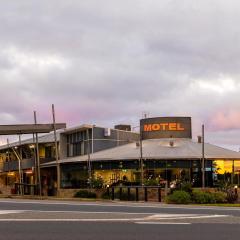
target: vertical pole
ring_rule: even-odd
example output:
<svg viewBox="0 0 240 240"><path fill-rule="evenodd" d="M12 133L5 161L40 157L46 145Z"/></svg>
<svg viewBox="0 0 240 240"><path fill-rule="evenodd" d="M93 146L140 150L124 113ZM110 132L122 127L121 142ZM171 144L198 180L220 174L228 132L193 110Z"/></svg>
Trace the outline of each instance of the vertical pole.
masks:
<svg viewBox="0 0 240 240"><path fill-rule="evenodd" d="M158 201L161 202L161 189L162 188L158 187Z"/></svg>
<svg viewBox="0 0 240 240"><path fill-rule="evenodd" d="M37 132L35 136L36 140L36 147L35 145L36 150L36 154L37 170L37 175L39 190L39 196L42 196L42 190L41 181L40 166L39 148L38 138L38 134ZM36 111L34 111L34 123L37 124L37 118Z"/></svg>
<svg viewBox="0 0 240 240"><path fill-rule="evenodd" d="M138 187L136 187L136 201L139 201L139 194Z"/></svg>
<svg viewBox="0 0 240 240"><path fill-rule="evenodd" d="M147 203L148 200L148 190L146 186L144 189L144 198Z"/></svg>
<svg viewBox="0 0 240 240"><path fill-rule="evenodd" d="M22 186L21 184L23 183L21 166L22 156L21 141L21 135L19 135L19 154L18 163L19 177L20 189L20 193L22 196L22 190L21 192Z"/></svg>
<svg viewBox="0 0 240 240"><path fill-rule="evenodd" d="M235 168L234 160L232 160L232 169L231 180L231 184L234 184L234 180Z"/></svg>
<svg viewBox="0 0 240 240"><path fill-rule="evenodd" d="M127 190L127 197L129 202L131 199L130 192L131 194L130 187L128 187Z"/></svg>
<svg viewBox="0 0 240 240"><path fill-rule="evenodd" d="M144 186L144 175L143 160L143 152L142 137L142 128L140 125L140 158L141 172L141 185Z"/></svg>
<svg viewBox="0 0 240 240"><path fill-rule="evenodd" d="M112 187L111 198L113 201L115 197L114 191L114 187Z"/></svg>
<svg viewBox="0 0 240 240"><path fill-rule="evenodd" d="M8 151L7 151L8 165L8 174L10 172L9 168L10 158L10 152L9 154L10 148L9 139L7 138ZM9 177L7 173L7 185L9 185Z"/></svg>
<svg viewBox="0 0 240 240"><path fill-rule="evenodd" d="M54 133L55 149L56 160L57 172L57 196L61 195L60 194L60 171L59 156L58 147L57 138L56 127L55 112L55 108L53 103L52 105L52 109L53 123Z"/></svg>
<svg viewBox="0 0 240 240"><path fill-rule="evenodd" d="M89 185L91 189L92 187L92 173L91 164L90 153L90 149L89 134L89 129L87 129L87 147L88 163L88 171Z"/></svg>
<svg viewBox="0 0 240 240"><path fill-rule="evenodd" d="M38 182L37 178L38 180L37 173L38 175L37 170L37 157L36 146L35 135L33 132L33 139L34 151L33 149L34 153L34 183L37 187Z"/></svg>
<svg viewBox="0 0 240 240"><path fill-rule="evenodd" d="M240 171L238 169L238 187L240 184Z"/></svg>
<svg viewBox="0 0 240 240"><path fill-rule="evenodd" d="M205 132L204 125L202 125L202 187L204 190L205 186Z"/></svg>

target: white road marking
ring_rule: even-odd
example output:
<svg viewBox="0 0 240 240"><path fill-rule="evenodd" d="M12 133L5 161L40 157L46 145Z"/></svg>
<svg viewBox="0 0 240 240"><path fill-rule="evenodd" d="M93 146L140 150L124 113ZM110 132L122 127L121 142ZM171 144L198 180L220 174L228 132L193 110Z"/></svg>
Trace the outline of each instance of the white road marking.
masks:
<svg viewBox="0 0 240 240"><path fill-rule="evenodd" d="M144 216L136 218L121 218L119 215L119 218L74 218L65 218L67 219L61 218L33 218L35 217L29 218L8 218L0 219L0 222L126 222L149 223L160 224L159 220L171 220L194 219L199 219L212 218L227 217L227 215L210 215L188 214L156 214L152 215L148 216ZM67 211L35 211L9 210L2 210L4 211L0 211L0 214L9 214L16 213L14 214L25 213L61 213L70 213ZM74 213L83 214L112 214L121 215L126 213L118 212L80 212L74 211ZM150 214L143 213L138 214L141 215L148 215ZM133 213L136 215L139 213ZM132 213L128 213L129 215Z"/></svg>
<svg viewBox="0 0 240 240"><path fill-rule="evenodd" d="M139 218L121 219L33 219L18 219L14 218L16 219L0 219L0 222L129 222L140 221L143 219Z"/></svg>
<svg viewBox="0 0 240 240"><path fill-rule="evenodd" d="M186 215L178 214L174 214L176 215L171 214L167 215L156 214L151 216L145 218L145 219L149 219L149 220L153 219L158 220L167 219L171 220L184 219L200 219L211 218L215 218L228 217L228 215L206 215L190 214Z"/></svg>
<svg viewBox="0 0 240 240"><path fill-rule="evenodd" d="M9 214L14 214L26 212L23 210L0 210L0 215Z"/></svg>
<svg viewBox="0 0 240 240"><path fill-rule="evenodd" d="M109 211L104 212L96 211L98 212L94 211L49 211L45 210L47 211L41 210L26 210L26 212L32 212L49 213L72 213L89 214L114 214L135 215L149 215L154 213L138 213L122 212L107 212Z"/></svg>
<svg viewBox="0 0 240 240"><path fill-rule="evenodd" d="M169 222L134 222L137 224L141 224L156 225L191 225L191 223L183 223Z"/></svg>

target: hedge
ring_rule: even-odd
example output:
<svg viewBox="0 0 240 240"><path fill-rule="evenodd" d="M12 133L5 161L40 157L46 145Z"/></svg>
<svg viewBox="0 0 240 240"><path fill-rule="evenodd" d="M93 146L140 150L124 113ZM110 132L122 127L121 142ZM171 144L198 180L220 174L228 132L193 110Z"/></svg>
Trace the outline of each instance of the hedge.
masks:
<svg viewBox="0 0 240 240"><path fill-rule="evenodd" d="M165 198L165 201L168 203L183 204L187 204L191 202L191 195L187 192L183 191L179 190L181 191L175 191L170 195Z"/></svg>
<svg viewBox="0 0 240 240"><path fill-rule="evenodd" d="M74 197L77 198L94 198L98 197L96 195L96 193L86 190L79 190L79 191L75 193Z"/></svg>

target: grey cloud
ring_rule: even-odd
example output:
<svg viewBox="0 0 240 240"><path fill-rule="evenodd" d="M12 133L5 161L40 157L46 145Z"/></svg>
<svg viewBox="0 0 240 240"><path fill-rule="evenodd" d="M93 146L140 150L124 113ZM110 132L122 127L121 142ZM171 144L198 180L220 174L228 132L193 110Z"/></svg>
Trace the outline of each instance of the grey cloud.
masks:
<svg viewBox="0 0 240 240"><path fill-rule="evenodd" d="M210 88L201 88L198 82L209 83L219 87L221 75L223 80L230 78L239 90L240 63L239 59L240 49L239 44L240 32L238 28L240 3L233 0L228 1L220 0L206 1L151 0L113 1L55 1L8 1L1 4L0 27L1 31L0 44L0 68L1 96L0 111L2 122L32 121L32 110L37 109L40 115L40 120L47 121L50 117L48 112L51 103L55 103L59 113L59 118L73 125L83 121L111 125L119 121L129 121L136 126L143 111L151 112L151 116L166 115L188 115L193 117L195 130L199 128L199 124L205 122L209 130L218 131L222 125L226 128L225 119L233 122L234 128L237 127L234 119L240 106L238 91L219 93ZM217 123L213 121L215 115L220 116ZM14 50L19 54L18 59L14 58ZM49 64L45 64L48 58L52 58ZM220 137L214 134L213 141ZM222 119L220 113L228 116ZM21 53L26 58L21 61ZM237 143L237 139L230 144Z"/></svg>

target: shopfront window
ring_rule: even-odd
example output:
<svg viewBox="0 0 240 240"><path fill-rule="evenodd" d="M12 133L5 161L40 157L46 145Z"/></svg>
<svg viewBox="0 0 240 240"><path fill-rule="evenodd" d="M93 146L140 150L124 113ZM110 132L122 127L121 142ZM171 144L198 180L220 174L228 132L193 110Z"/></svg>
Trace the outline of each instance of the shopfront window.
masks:
<svg viewBox="0 0 240 240"><path fill-rule="evenodd" d="M215 160L214 163L215 182L217 183L221 183L238 184L239 186L240 182L240 160Z"/></svg>

